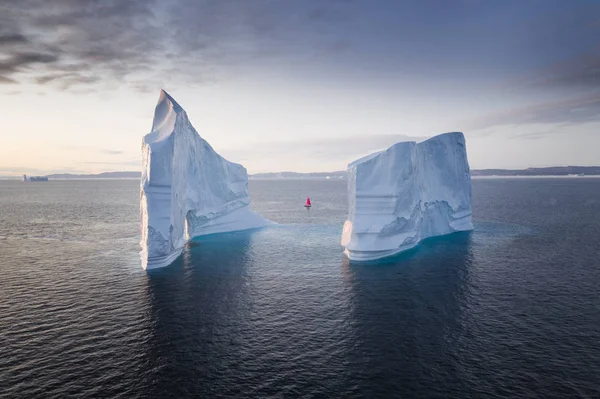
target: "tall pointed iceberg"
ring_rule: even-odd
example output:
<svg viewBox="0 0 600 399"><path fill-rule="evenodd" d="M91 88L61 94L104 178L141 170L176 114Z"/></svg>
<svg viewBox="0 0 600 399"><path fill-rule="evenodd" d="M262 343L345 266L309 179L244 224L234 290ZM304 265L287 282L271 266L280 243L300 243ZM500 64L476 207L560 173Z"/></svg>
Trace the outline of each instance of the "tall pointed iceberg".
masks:
<svg viewBox="0 0 600 399"><path fill-rule="evenodd" d="M167 266L178 257L187 241L194 236L258 228L271 223L249 209L249 204L247 171L242 165L230 162L219 155L195 130L182 107L165 91L161 91L158 103L155 110L152 131L143 138L142 149L143 162L141 181L141 216L142 232L140 256L145 269Z"/></svg>
<svg viewBox="0 0 600 399"><path fill-rule="evenodd" d="M349 216L344 225L341 242L347 256L352 260L372 260L389 256L414 247L423 239L455 232L472 230L471 182L464 135L458 131L439 135L420 143L412 142L400 142L385 150L360 159L348 165L348 188Z"/></svg>

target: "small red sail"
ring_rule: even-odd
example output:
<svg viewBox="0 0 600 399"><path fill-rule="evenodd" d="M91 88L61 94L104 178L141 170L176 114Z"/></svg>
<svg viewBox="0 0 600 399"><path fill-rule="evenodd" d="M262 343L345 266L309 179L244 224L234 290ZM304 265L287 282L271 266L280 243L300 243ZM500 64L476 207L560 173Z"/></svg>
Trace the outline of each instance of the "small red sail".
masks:
<svg viewBox="0 0 600 399"><path fill-rule="evenodd" d="M306 207L310 207L311 206L311 202L309 197L308 196L305 204Z"/></svg>

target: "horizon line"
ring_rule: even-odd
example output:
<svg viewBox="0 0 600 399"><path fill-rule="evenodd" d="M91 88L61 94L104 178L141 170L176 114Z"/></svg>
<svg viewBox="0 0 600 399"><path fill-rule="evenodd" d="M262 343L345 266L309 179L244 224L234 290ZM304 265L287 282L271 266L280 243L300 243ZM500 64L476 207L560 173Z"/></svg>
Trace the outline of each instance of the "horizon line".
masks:
<svg viewBox="0 0 600 399"><path fill-rule="evenodd" d="M87 176L116 173L141 173L141 170L116 170L92 173L86 172L79 173L73 172L51 171L43 171L41 170L35 173L21 173L17 172L0 174L0 177L22 177L23 175L32 176L70 175ZM505 168L497 167L475 168L470 168L470 171L484 171L493 170L516 171L534 169L563 168L600 168L600 164L595 165L562 165L540 166L532 166L524 168ZM345 173L346 170L313 171L311 172L302 172L287 170L282 171L258 172L252 173L248 173L248 176L264 174L281 174L285 173L304 174L313 174L317 173L322 174L332 174L341 172Z"/></svg>

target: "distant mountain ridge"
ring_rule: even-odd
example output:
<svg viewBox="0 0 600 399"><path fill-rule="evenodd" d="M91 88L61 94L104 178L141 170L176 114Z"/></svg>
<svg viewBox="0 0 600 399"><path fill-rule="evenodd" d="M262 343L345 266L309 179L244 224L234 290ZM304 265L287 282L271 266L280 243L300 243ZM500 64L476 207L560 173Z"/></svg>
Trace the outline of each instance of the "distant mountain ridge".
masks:
<svg viewBox="0 0 600 399"><path fill-rule="evenodd" d="M556 167L533 168L521 169L471 169L471 176L550 176L587 175L600 175L600 166L558 166ZM296 178L346 178L347 171L335 171L333 172L303 173L291 172L267 173L260 173L249 176L253 178L278 179L285 178L291 179Z"/></svg>
<svg viewBox="0 0 600 399"><path fill-rule="evenodd" d="M141 172L137 171L117 171L115 172L107 172L96 174L74 174L68 173L58 174L54 174L46 175L50 179L96 179L94 178L103 179L108 179L131 178L141 178Z"/></svg>
<svg viewBox="0 0 600 399"><path fill-rule="evenodd" d="M345 171L337 171L333 172L318 172L310 173L288 172L259 173L248 176L254 178L278 179L283 178L289 179L298 178L325 178L328 176L331 178L343 178L347 175ZM74 174L68 173L47 175L48 178L53 179L93 179L98 178L102 179L129 178L141 178L141 172L135 171L118 171L116 172L107 172L96 174Z"/></svg>
<svg viewBox="0 0 600 399"><path fill-rule="evenodd" d="M555 167L534 168L520 169L471 169L471 176L555 176L582 175L593 176L600 175L600 166L557 166ZM284 179L327 178L334 179L345 178L348 172L344 171L322 172L314 172L306 173L285 171L285 172L256 173L248 176L252 179ZM115 172L107 172L96 174L75 174L67 173L46 175L50 179L139 179L142 173L138 171L117 171Z"/></svg>
<svg viewBox="0 0 600 399"><path fill-rule="evenodd" d="M313 172L309 173L291 172L281 172L259 173L250 175L248 176L252 178L269 179L283 179L306 178L345 178L348 172L344 171L335 171L333 172Z"/></svg>
<svg viewBox="0 0 600 399"><path fill-rule="evenodd" d="M531 168L523 169L517 169L513 170L507 169L489 169L471 170L471 175L474 176L559 176L578 175L582 174L587 175L600 175L600 166L562 166L558 167Z"/></svg>

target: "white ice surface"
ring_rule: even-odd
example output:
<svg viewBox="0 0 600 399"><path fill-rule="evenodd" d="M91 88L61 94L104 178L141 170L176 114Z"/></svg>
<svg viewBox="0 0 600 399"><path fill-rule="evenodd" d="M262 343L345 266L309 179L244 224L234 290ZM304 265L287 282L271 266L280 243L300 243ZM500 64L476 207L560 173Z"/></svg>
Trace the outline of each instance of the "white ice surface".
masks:
<svg viewBox="0 0 600 399"><path fill-rule="evenodd" d="M471 182L464 135L458 131L439 135L420 143L412 142L397 143L386 150L362 158L348 165L348 186L349 216L344 225L341 242L347 256L352 260L372 260L392 255L414 247L423 239L455 232L472 230Z"/></svg>
<svg viewBox="0 0 600 399"><path fill-rule="evenodd" d="M167 266L175 260L188 240L195 236L251 229L261 227L271 223L251 210L249 204L247 171L242 165L230 162L217 154L192 126L185 111L165 91L161 91L154 117L152 131L144 137L142 145L143 161L141 183L141 218L142 224L141 255L142 265L145 269Z"/></svg>

